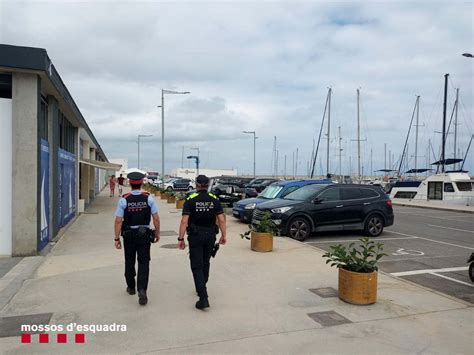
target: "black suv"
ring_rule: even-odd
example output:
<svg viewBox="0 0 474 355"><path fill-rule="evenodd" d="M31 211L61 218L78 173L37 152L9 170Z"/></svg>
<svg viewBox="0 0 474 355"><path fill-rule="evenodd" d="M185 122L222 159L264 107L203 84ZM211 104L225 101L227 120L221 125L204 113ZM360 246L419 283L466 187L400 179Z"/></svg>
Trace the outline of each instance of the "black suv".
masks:
<svg viewBox="0 0 474 355"><path fill-rule="evenodd" d="M329 185L316 184L304 186L282 198L259 204L253 215L252 224L258 224L266 211L270 211L274 222L279 228L283 234L300 241L305 240L312 232L342 230L362 230L369 236L375 237L381 234L384 227L392 225L394 221L392 202L380 187L350 184L337 184Z"/></svg>

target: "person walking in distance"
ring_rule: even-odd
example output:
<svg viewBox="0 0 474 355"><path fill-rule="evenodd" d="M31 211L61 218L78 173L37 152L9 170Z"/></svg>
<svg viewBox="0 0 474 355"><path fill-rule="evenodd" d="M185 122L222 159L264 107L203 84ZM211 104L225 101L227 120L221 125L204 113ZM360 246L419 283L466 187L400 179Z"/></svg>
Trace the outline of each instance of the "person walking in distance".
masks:
<svg viewBox="0 0 474 355"><path fill-rule="evenodd" d="M186 245L184 239L185 231L188 235L189 251L191 268L195 286L199 299L196 303L195 307L202 310L210 306L208 301L207 284L209 277L211 254L215 246L216 238L219 228L222 234L218 244L222 245L226 244L226 225L223 211L219 199L211 193L206 192L210 181L205 175L199 175L196 179L196 184L197 192L190 195L184 203L181 222L179 228L178 247L183 250ZM216 225L216 217L218 225Z"/></svg>
<svg viewBox="0 0 474 355"><path fill-rule="evenodd" d="M120 175L117 179L118 184L118 188L119 196L122 196L123 192L124 183L125 179L122 175L121 173Z"/></svg>
<svg viewBox="0 0 474 355"><path fill-rule="evenodd" d="M115 192L115 190L116 180L115 175L111 175L109 179L110 196L111 197L113 197Z"/></svg>
<svg viewBox="0 0 474 355"><path fill-rule="evenodd" d="M123 237L125 262L125 277L127 286L126 291L131 295L136 294L135 287L137 285L138 296L140 305L146 305L148 301L147 294L149 275L150 248L152 242L157 243L160 239L160 220L157 206L153 197L146 192L140 191L145 175L138 172L133 172L127 175L131 186L131 192L124 195L119 200L115 215L116 215L114 228L115 236L114 240L116 249L122 249L120 235ZM154 232L149 227L151 217L155 228ZM138 260L138 275L135 271L135 264Z"/></svg>

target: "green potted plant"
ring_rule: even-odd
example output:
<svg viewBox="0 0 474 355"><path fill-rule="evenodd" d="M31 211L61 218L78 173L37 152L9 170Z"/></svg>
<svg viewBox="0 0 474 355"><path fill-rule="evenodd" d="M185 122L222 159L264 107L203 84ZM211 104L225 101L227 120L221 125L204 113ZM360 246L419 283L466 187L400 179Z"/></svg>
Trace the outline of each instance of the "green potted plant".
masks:
<svg viewBox="0 0 474 355"><path fill-rule="evenodd" d="M186 198L186 194L183 192L178 192L180 193L176 194L176 208L178 209L182 209Z"/></svg>
<svg viewBox="0 0 474 355"><path fill-rule="evenodd" d="M168 198L168 194L165 189L164 189L160 187L159 189L161 198L163 200L167 200Z"/></svg>
<svg viewBox="0 0 474 355"><path fill-rule="evenodd" d="M383 253L383 244L374 242L369 237L359 239L360 243L357 246L354 242L346 246L341 244L330 246L330 250L323 255L323 258L327 258L326 264L330 263L339 269L338 286L338 292L339 298L348 303L362 305L372 304L376 302L377 296L377 274L378 268L377 264L381 258L387 254Z"/></svg>
<svg viewBox="0 0 474 355"><path fill-rule="evenodd" d="M273 250L273 235L279 235L279 230L271 218L271 212L267 211L264 214L262 219L259 224L253 225L249 225L249 230L241 235L241 239L247 239L251 241L251 250L259 252L268 252Z"/></svg>

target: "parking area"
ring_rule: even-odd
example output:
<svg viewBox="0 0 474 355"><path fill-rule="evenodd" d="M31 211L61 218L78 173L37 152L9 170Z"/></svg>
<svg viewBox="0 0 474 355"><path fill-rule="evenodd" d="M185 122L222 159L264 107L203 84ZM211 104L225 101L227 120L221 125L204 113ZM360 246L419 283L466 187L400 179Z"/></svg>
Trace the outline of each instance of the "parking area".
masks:
<svg viewBox="0 0 474 355"><path fill-rule="evenodd" d="M395 224L385 230L377 240L384 243L384 251L388 254L380 263L380 270L430 288L453 296L474 304L474 284L469 281L467 259L474 250L474 214L408 207L394 206L395 218ZM325 250L331 245L339 243L345 244L360 238L361 234L347 232L349 233L319 233L307 239L306 243Z"/></svg>

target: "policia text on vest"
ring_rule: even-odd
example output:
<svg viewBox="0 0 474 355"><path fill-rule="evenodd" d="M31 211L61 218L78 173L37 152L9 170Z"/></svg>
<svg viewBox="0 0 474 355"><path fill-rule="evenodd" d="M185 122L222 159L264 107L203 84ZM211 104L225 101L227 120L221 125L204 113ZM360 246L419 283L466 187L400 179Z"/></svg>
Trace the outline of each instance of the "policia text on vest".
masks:
<svg viewBox="0 0 474 355"><path fill-rule="evenodd" d="M178 244L180 249L185 249L184 235L186 231L188 235L190 262L196 291L200 299L196 303L196 308L202 309L209 307L207 288L207 284L209 277L211 255L216 241L216 235L220 229L221 233L221 237L218 243L224 245L226 242L226 228L224 214L220 202L216 196L207 192L209 180L205 175L199 175L196 180L196 184L198 192L190 195L185 202L183 207L182 218L179 230Z"/></svg>
<svg viewBox="0 0 474 355"><path fill-rule="evenodd" d="M139 304L144 305L148 303L147 290L149 275L150 248L152 242L158 242L160 238L160 220L157 206L153 197L147 193L140 190L144 177L143 173L133 172L127 175L132 188L131 192L122 196L119 201L117 206L114 231L115 231L115 246L118 250L122 248L120 237L121 235L123 239L125 262L125 278L127 286L126 290L130 295L134 295L138 291ZM155 229L153 232L149 227L152 218ZM138 275L135 270L135 264L138 260Z"/></svg>

